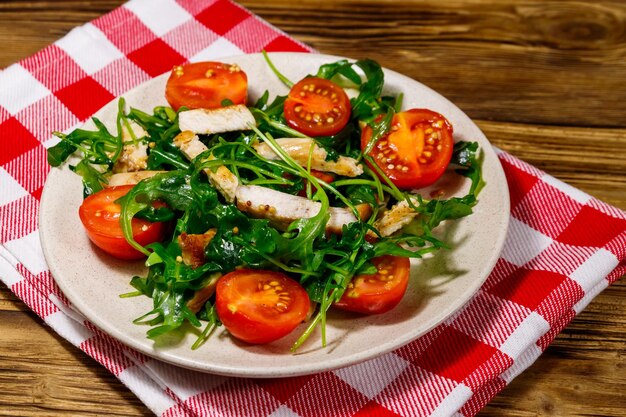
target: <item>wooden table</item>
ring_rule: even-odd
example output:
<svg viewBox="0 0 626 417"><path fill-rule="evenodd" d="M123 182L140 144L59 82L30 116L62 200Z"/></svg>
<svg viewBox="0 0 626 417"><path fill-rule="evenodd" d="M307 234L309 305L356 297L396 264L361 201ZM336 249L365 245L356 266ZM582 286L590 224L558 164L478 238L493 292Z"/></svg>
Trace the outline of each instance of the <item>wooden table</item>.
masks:
<svg viewBox="0 0 626 417"><path fill-rule="evenodd" d="M473 118L495 145L531 163L562 180L624 210L626 204L626 1L465 0L439 1L342 0L244 0L242 4L281 29L325 53L361 58L367 56L428 85L451 99ZM623 416L626 411L626 283L624 278L598 296L581 315L572 322L530 369L517 378L484 409L480 416ZM46 327L41 320L0 284L0 416L54 416L103 414L125 416L151 415L148 409L102 367ZM0 68L33 53L65 34L70 29L121 5L122 0L92 1L65 0L52 2L6 1L0 2Z"/></svg>

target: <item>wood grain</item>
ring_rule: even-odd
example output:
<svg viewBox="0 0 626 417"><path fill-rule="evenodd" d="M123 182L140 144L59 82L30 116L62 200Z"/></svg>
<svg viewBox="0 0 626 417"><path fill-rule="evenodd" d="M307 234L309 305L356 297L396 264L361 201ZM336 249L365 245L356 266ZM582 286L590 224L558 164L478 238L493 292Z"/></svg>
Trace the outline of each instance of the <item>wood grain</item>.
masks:
<svg viewBox="0 0 626 417"><path fill-rule="evenodd" d="M474 118L495 145L610 204L626 209L626 16L626 1L456 0L449 1L331 0L245 0L240 3L280 28L324 53L362 58L369 57L422 82L444 94ZM500 393L479 414L483 416L623 416L626 405L626 286L624 278L598 296L557 338L537 362ZM152 413L104 368L54 333L4 286L0 284L0 416L37 416L94 415L147 416ZM122 4L121 0L89 1L0 1L0 68L25 57L64 35L67 31Z"/></svg>

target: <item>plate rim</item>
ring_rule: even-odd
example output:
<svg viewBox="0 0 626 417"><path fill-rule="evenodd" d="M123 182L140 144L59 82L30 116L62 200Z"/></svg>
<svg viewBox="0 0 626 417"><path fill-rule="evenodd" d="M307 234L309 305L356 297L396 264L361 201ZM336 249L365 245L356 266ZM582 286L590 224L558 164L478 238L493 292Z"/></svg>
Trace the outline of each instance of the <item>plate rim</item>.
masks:
<svg viewBox="0 0 626 417"><path fill-rule="evenodd" d="M348 358L339 358L329 359L322 368L314 363L285 369L281 372L271 371L261 374L257 372L216 363L199 365L197 361L170 354L170 352L149 350L123 333L120 329L113 325L93 317L78 294L75 295L71 287L66 286L66 281L57 279L59 269L52 255L50 245L55 238L46 236L45 225L47 212L44 208L50 198L49 186L57 175L62 175L61 171L68 169L66 164L61 168L52 169L47 176L42 193L38 218L39 234L44 256L54 280L73 306L88 320L101 330L121 343L153 358L181 367L197 371L227 376L259 378L288 377L313 374L349 366L380 356L397 349L424 335L462 309L471 299L484 283L496 264L503 249L510 221L510 200L508 186L504 172L496 151L482 131L469 116L448 99L436 91L420 82L400 73L383 67L386 77L389 73L417 84L426 89L438 99L462 113L482 135L488 146L480 146L483 152L490 153L496 162L496 172L489 174L500 177L497 183L501 188L501 199L504 224L503 231L498 235L494 245L496 249L492 251L487 261L481 263L486 273L465 289L458 298L464 300L454 308L441 314L418 334L402 334L392 343L374 344L370 348L362 350ZM271 52L268 56L291 56L295 58L313 57L328 62L344 59L354 61L353 58L332 55L291 52ZM142 83L109 102L87 119L81 126L120 98L142 89L159 78L166 77L167 72ZM220 57L215 60L226 61L246 57L263 57L260 53Z"/></svg>

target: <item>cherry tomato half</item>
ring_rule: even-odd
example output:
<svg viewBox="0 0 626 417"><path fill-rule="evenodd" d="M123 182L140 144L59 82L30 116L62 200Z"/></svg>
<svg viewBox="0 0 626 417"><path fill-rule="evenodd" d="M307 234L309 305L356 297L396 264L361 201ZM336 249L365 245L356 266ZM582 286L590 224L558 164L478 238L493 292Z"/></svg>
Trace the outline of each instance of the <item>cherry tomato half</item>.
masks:
<svg viewBox="0 0 626 417"><path fill-rule="evenodd" d="M302 80L292 87L284 105L284 113L288 125L297 131L313 137L334 135L343 129L349 121L351 110L349 98L341 87L329 80L314 77L310 77Z"/></svg>
<svg viewBox="0 0 626 417"><path fill-rule="evenodd" d="M354 277L340 300L333 305L344 310L368 314L378 314L387 312L396 306L401 300L407 289L410 267L409 258L387 255L372 259L372 262L378 271L375 275L359 275Z"/></svg>
<svg viewBox="0 0 626 417"><path fill-rule="evenodd" d="M248 343L259 344L272 342L286 335L295 329L306 317L310 307L310 302L307 292L296 282L282 273L264 270L238 269L225 275L218 281L216 289L216 308L220 320L233 336Z"/></svg>
<svg viewBox="0 0 626 417"><path fill-rule="evenodd" d="M216 62L198 62L174 67L167 82L165 95L168 102L176 111L183 105L191 109L200 108L220 108L224 100L228 99L234 104L245 104L247 97L247 76L238 66Z"/></svg>
<svg viewBox="0 0 626 417"><path fill-rule="evenodd" d="M444 173L451 159L454 144L452 127L445 117L438 113L425 109L413 109L395 114L392 120L391 131L385 136L379 139L370 154L378 166L391 180L398 188L409 189L424 187L433 183ZM361 141L361 146L364 151L372 135L372 128L367 126L362 130Z"/></svg>
<svg viewBox="0 0 626 417"><path fill-rule="evenodd" d="M121 228L120 221L121 206L114 201L125 195L132 189L134 185L124 185L106 188L87 197L79 208L79 216L90 240L101 249L115 257L122 259L140 259L146 256L135 249L126 241ZM167 230L167 224L159 222L153 223L135 217L132 221L132 230L134 239L140 244L144 246L154 242L162 240Z"/></svg>

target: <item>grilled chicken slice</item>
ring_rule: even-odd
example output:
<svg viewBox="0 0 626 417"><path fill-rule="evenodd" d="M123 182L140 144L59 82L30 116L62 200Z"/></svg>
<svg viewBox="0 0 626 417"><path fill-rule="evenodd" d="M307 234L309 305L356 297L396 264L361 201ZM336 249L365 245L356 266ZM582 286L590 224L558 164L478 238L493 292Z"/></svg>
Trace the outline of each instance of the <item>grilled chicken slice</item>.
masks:
<svg viewBox="0 0 626 417"><path fill-rule="evenodd" d="M224 166L218 166L215 170L207 169L205 171L212 185L217 188L227 201L232 203L235 198L235 193L239 185L239 180L229 169ZM183 131L173 139L174 145L179 148L184 155L190 160L192 160L202 153L209 149L199 139L197 135L190 131ZM209 159L214 159L212 155Z"/></svg>
<svg viewBox="0 0 626 417"><path fill-rule="evenodd" d="M135 172L130 172L118 173L111 175L108 179L107 186L111 187L115 186L124 185L133 185L137 184L144 179L149 178L157 174L167 172L165 171L139 171Z"/></svg>
<svg viewBox="0 0 626 417"><path fill-rule="evenodd" d="M217 282L222 275L221 273L213 273L210 277L206 285L200 289L195 291L193 296L187 303L187 307L194 313L199 312L205 304L211 297L214 294Z"/></svg>
<svg viewBox="0 0 626 417"><path fill-rule="evenodd" d="M382 216L374 223L374 226L382 236L389 236L411 222L418 214L414 209L410 207L407 201L403 200L394 205L392 208L384 212ZM417 199L412 202L417 205Z"/></svg>
<svg viewBox="0 0 626 417"><path fill-rule="evenodd" d="M194 269L204 264L205 262L205 248L210 242L216 234L216 229L210 229L203 234L188 234L183 232L178 236L177 240L181 250L181 256L184 263Z"/></svg>
<svg viewBox="0 0 626 417"><path fill-rule="evenodd" d="M321 203L302 197L296 196L259 186L249 185L241 185L236 192L236 203L238 208L256 218L264 218L270 220L270 224L280 230L285 230L295 220L312 217L319 213ZM352 211L347 208L340 208L330 207L329 211L330 217L326 226L326 230L331 233L340 234L344 225L357 221ZM360 218L364 219L371 215L371 207L365 203L357 206Z"/></svg>
<svg viewBox="0 0 626 417"><path fill-rule="evenodd" d="M328 155L327 151L315 143L314 139L306 138L283 138L275 140L282 149L300 165L304 167L308 167L309 155L311 156L311 168L319 171L330 172L349 177L355 177L363 173L363 168L359 165L355 159L349 157L341 156L335 161L326 160ZM270 147L266 142L254 145L255 150L262 156L267 159L274 160L280 160L280 158Z"/></svg>
<svg viewBox="0 0 626 417"><path fill-rule="evenodd" d="M198 134L210 134L243 130L249 130L251 126L255 126L256 122L253 115L245 105L234 105L216 109L197 109L185 111L179 113L179 126L182 132L188 130Z"/></svg>
<svg viewBox="0 0 626 417"><path fill-rule="evenodd" d="M115 173L134 172L143 170L147 167L148 153L147 155L148 146L145 141L139 141L133 144L133 134L136 139L140 139L147 136L147 132L142 127L133 121L129 122L130 129L125 125L122 125L122 142L127 144L123 146L122 152L113 166L112 171ZM132 135L129 131L132 130Z"/></svg>

